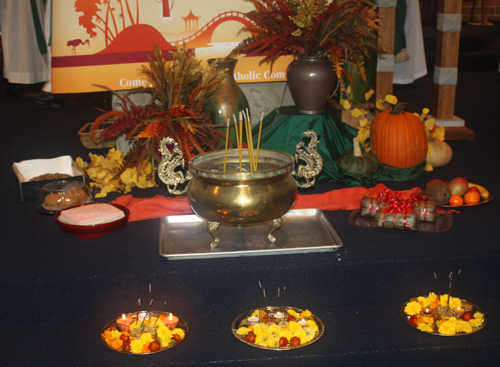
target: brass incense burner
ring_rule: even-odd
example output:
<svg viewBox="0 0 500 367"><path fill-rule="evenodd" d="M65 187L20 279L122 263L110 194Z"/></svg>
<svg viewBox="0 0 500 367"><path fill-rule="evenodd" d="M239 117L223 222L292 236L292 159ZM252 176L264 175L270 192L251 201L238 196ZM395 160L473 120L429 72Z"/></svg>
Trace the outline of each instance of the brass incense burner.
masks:
<svg viewBox="0 0 500 367"><path fill-rule="evenodd" d="M322 159L317 150L318 139L313 131L307 131L303 134L312 139L307 149L302 141L297 145L295 158L290 154L274 150L260 149L257 170L251 171L248 149L242 151L240 172L240 157L237 149L215 151L201 154L191 159L188 172L184 173L177 168L185 168L182 153L176 146L171 152L166 146L175 142L170 138L163 139L160 144L162 159L158 168L158 176L167 186L170 193L178 195L186 192L192 209L200 217L208 221L208 231L214 239L209 246L214 249L220 241L218 230L220 224L241 225L272 221L271 227L267 235L270 242L277 241L272 233L282 226L282 217L294 206L298 187L306 188L315 185L315 178L322 169ZM178 190L178 185L189 181L185 190ZM293 176L304 179L305 183L299 185ZM295 171L295 164L303 160L306 165L300 165Z"/></svg>

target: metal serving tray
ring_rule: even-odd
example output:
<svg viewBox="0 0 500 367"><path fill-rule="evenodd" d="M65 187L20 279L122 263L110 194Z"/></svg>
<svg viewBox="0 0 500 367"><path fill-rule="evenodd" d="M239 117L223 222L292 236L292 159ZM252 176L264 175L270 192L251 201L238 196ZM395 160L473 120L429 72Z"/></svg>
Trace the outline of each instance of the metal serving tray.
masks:
<svg viewBox="0 0 500 367"><path fill-rule="evenodd" d="M320 209L302 209L298 210L292 210L283 217L283 226L272 234L278 239L274 244L269 242L266 236L271 226L271 222L239 226L219 225L220 242L216 248L211 250L209 244L213 239L207 231L207 222L195 215L188 215L166 216L161 219L159 249L160 255L170 260L252 256L275 255L337 251L343 244L341 240Z"/></svg>

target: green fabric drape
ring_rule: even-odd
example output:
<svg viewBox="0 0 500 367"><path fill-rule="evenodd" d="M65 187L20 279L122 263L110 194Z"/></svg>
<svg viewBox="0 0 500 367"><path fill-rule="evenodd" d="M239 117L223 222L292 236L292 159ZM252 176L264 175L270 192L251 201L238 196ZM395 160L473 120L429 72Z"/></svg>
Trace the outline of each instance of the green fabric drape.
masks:
<svg viewBox="0 0 500 367"><path fill-rule="evenodd" d="M325 108L321 114L313 115L300 114L295 106L285 106L274 110L266 116L263 122L260 148L282 151L295 156L296 145L303 140L305 145L309 145L309 139L303 137L303 131L312 130L317 134L319 140L318 151L323 159L323 169L316 181L321 182L339 182L351 186L360 186L369 187L374 186L380 181L407 181L414 180L420 177L425 167L425 162L418 166L408 169L399 169L385 165L373 176L354 177L337 165L337 160L344 152L353 149L353 139L357 134L357 129L338 120L329 108ZM258 138L259 126L257 125L252 130L253 140L256 148Z"/></svg>
<svg viewBox="0 0 500 367"><path fill-rule="evenodd" d="M30 0L33 19L36 35L38 47L41 54L43 55L47 53L47 46L44 34L39 16L38 8L36 0Z"/></svg>
<svg viewBox="0 0 500 367"><path fill-rule="evenodd" d="M406 48L406 41L404 27L406 19L407 7L406 0L398 0L396 8L395 31L394 53L395 57L402 49Z"/></svg>

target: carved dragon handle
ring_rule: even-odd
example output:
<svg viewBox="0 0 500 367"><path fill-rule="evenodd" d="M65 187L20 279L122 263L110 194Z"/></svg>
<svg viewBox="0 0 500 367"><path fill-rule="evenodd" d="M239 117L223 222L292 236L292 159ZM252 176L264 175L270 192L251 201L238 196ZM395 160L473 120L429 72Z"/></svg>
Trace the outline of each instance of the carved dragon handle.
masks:
<svg viewBox="0 0 500 367"><path fill-rule="evenodd" d="M181 171L176 169L179 167L185 169L185 161L183 155L182 150L175 146L171 153L167 146L175 143L175 140L169 137L166 137L160 141L160 146L159 150L162 156L162 159L158 167L157 172L159 178L167 187L169 194L180 195L186 193L187 187L182 191L177 189L177 186L189 181L193 176L188 170L185 174Z"/></svg>
<svg viewBox="0 0 500 367"><path fill-rule="evenodd" d="M297 164L301 161L305 161L306 165L299 165L297 171L293 170L292 175L305 180L301 185L296 178L297 183L300 188L308 188L315 185L316 176L318 176L323 167L323 160L317 149L319 141L315 132L311 130L306 130L303 135L310 138L310 142L306 149L305 143L301 141L296 146L295 160Z"/></svg>

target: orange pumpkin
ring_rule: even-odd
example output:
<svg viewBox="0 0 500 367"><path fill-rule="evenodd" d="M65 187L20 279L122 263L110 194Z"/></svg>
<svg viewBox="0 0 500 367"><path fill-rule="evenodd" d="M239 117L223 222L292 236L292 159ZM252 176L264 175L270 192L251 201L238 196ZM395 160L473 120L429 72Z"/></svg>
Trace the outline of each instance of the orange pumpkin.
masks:
<svg viewBox="0 0 500 367"><path fill-rule="evenodd" d="M404 111L405 103L399 103L394 108L392 112L388 111L384 111L375 116L372 122L370 137L373 152L379 157L380 162L393 167L400 168L411 168L425 161L426 159L428 146L427 141L427 136L424 124L413 114Z"/></svg>

